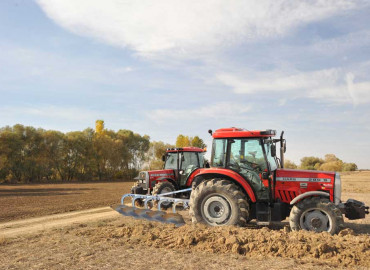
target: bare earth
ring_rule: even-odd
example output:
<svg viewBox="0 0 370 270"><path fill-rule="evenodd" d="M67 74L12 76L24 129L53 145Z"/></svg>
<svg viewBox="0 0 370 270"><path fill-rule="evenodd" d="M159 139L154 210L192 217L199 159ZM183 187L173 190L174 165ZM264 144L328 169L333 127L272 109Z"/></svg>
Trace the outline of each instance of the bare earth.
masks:
<svg viewBox="0 0 370 270"><path fill-rule="evenodd" d="M16 220L32 217L61 213L78 210L82 210L99 207L106 207L117 203L122 194L129 192L133 184L132 182L112 182L110 183L72 183L50 184L11 185L0 185L0 203L1 207L0 216L0 222Z"/></svg>
<svg viewBox="0 0 370 270"><path fill-rule="evenodd" d="M64 269L68 268L79 269L114 269L123 268L144 269L303 269L318 267L325 269L342 268L370 269L370 217L359 221L346 221L346 229L334 236L325 233L319 234L304 232L289 232L286 221L281 226L273 228L258 228L252 223L246 228L224 227L212 228L191 224L186 212L183 213L188 224L179 228L172 225L143 221L121 216L108 207L103 207L54 215L42 216L51 213L60 213L76 209L83 209L100 206L108 201L105 206L119 202L120 195L129 191L131 183L100 183L96 184L72 184L17 186L0 186L0 220L7 221L0 224L0 269ZM358 172L350 174L342 175L343 185L343 199L352 198L360 200L370 206L370 172ZM45 196L33 196L28 205L23 201L30 196L22 196L22 192L34 194L30 190L35 189ZM39 216L36 218L22 219L26 216ZM53 196L56 191L59 195ZM26 209L21 207L27 205Z"/></svg>

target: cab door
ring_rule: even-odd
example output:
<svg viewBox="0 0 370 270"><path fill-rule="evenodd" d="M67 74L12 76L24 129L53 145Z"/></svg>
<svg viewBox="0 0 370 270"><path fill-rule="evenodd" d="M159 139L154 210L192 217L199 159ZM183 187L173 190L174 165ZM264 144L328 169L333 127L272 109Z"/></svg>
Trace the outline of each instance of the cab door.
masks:
<svg viewBox="0 0 370 270"><path fill-rule="evenodd" d="M200 153L196 152L184 152L182 153L181 154L181 167L179 171L179 186L182 187L186 186L186 183L188 178L192 173L196 169L200 168L200 162L202 158L198 157Z"/></svg>
<svg viewBox="0 0 370 270"><path fill-rule="evenodd" d="M266 162L261 140L258 138L246 138L240 139L237 138L233 139L229 139L229 159L227 163L228 168L233 170L237 172L247 180L252 187L256 194L259 199L268 199L268 189L263 182L261 178L262 173L267 169Z"/></svg>

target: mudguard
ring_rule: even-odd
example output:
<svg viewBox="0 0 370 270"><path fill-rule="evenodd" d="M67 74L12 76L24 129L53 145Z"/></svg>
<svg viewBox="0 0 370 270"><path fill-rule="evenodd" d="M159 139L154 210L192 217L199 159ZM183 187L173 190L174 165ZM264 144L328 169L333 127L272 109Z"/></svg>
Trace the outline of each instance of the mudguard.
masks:
<svg viewBox="0 0 370 270"><path fill-rule="evenodd" d="M233 171L228 169L218 168L207 168L203 169L200 169L197 174L191 175L188 180L187 182L187 186L189 187L191 186L194 179L199 176L214 175L219 175L220 179L224 176L228 176L227 177L232 179L242 187L249 197L252 202L256 202L256 197L254 192L252 188L248 182L241 176L237 173Z"/></svg>
<svg viewBox="0 0 370 270"><path fill-rule="evenodd" d="M294 205L297 202L305 198L314 196L327 197L329 198L330 196L331 195L325 192L319 191L309 191L311 192L306 192L302 194L299 195L293 199L290 203L290 205Z"/></svg>

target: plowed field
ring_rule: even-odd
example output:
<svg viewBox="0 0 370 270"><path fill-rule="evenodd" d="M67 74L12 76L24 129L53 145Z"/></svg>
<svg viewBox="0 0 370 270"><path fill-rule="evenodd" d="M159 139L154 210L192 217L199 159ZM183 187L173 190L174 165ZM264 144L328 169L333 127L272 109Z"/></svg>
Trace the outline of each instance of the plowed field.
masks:
<svg viewBox="0 0 370 270"><path fill-rule="evenodd" d="M40 196L33 196L28 211L19 210L21 205L4 206L7 197L16 202L23 201L15 196L32 188L28 186L0 186L0 194L9 194L0 198L2 210L0 216L9 222L0 224L0 269L130 269L287 269L310 269L318 267L322 269L334 269L343 268L370 269L370 218L353 222L346 220L346 229L333 236L326 233L290 232L285 221L280 226L272 228L259 228L252 222L247 228L225 227L209 227L191 224L186 212L183 212L187 224L181 227L123 217L104 207L63 214L45 216L25 220L17 216L37 216L74 210L95 207L117 203L121 194L128 191L131 184L123 183L74 185L80 190L74 191L69 185L42 185L48 195ZM343 199L354 198L365 202L370 206L370 171L343 175ZM9 189L24 189L11 197ZM50 194L54 192L62 193L63 200ZM61 200L67 202L64 206L59 204ZM77 208L71 209L74 201ZM53 186L59 190L51 191Z"/></svg>
<svg viewBox="0 0 370 270"><path fill-rule="evenodd" d="M0 222L11 221L27 218L68 212L70 211L81 210L99 207L105 207L118 203L122 194L129 192L133 182L111 182L109 183L73 183L51 184L10 185L0 185L0 204L1 208L0 215Z"/></svg>

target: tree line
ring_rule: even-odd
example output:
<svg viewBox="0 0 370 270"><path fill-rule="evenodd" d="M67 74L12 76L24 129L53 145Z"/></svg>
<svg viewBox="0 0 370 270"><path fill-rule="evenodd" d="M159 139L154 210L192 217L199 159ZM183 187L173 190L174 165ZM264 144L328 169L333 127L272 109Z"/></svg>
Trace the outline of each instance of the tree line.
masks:
<svg viewBox="0 0 370 270"><path fill-rule="evenodd" d="M294 162L287 160L285 162L285 166L286 168L295 169L312 170L329 171L354 171L358 169L356 164L354 163L348 163L344 162L333 154L326 154L324 158L314 157L313 156L307 157L302 157L300 165L296 165Z"/></svg>
<svg viewBox="0 0 370 270"><path fill-rule="evenodd" d="M0 129L0 182L17 183L23 183L49 181L96 180L133 179L145 161L146 155L150 145L149 136L142 136L129 130L112 131L104 129L104 123L101 119L96 124L96 130L89 128L82 131L76 131L65 133L20 125L8 126Z"/></svg>
<svg viewBox="0 0 370 270"><path fill-rule="evenodd" d="M149 135L141 135L125 129L114 131L105 129L103 120L96 120L95 129L89 128L82 131L62 132L20 125L8 126L0 128L0 183L22 183L84 180L132 180L141 169L150 170L161 169L163 165L162 157L168 148L192 146L202 148L206 147L203 140L197 136L191 137L179 134L174 145L158 141L150 141ZM284 163L286 168L331 171L353 171L358 169L355 163L346 163L332 154L327 154L324 159L316 157L303 157L299 166L288 160Z"/></svg>
<svg viewBox="0 0 370 270"><path fill-rule="evenodd" d="M155 141L151 142L148 135L141 135L129 130L123 130L114 131L105 129L103 120L96 120L95 129L89 128L82 131L76 131L64 133L59 131L49 130L20 125L8 126L0 128L0 183L23 183L60 181L121 180L132 180L141 169L161 169L163 165L162 157L168 148L190 146L205 147L204 141L197 136L191 137L180 134L177 138L175 145Z"/></svg>

